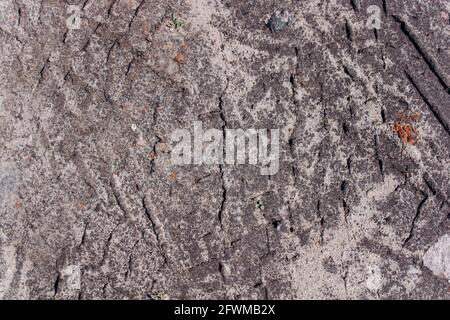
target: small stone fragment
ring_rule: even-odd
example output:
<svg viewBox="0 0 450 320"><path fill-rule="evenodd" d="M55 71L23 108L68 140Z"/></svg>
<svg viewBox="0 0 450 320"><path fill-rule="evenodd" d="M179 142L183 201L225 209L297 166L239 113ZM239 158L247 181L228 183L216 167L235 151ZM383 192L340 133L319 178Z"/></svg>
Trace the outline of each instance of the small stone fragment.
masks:
<svg viewBox="0 0 450 320"><path fill-rule="evenodd" d="M291 15L290 14L287 10L280 11L278 11L274 12L268 21L267 24L268 28L273 32L277 33L280 32L286 28L286 27L289 23L291 19Z"/></svg>
<svg viewBox="0 0 450 320"><path fill-rule="evenodd" d="M426 267L432 271L435 276L440 277L446 279L450 281L450 234L448 234L443 236L433 245L429 248L423 257L423 262Z"/></svg>

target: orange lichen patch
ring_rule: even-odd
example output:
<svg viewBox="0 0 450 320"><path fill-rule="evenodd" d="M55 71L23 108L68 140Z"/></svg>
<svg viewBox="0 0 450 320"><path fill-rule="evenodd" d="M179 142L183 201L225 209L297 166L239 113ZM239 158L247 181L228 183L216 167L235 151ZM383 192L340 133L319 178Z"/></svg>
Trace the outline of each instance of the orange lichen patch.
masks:
<svg viewBox="0 0 450 320"><path fill-rule="evenodd" d="M185 55L181 52L177 52L176 57L175 55L174 61L180 64L184 62L185 58Z"/></svg>
<svg viewBox="0 0 450 320"><path fill-rule="evenodd" d="M412 145L415 143L415 140L417 136L417 130L410 124L398 122L395 122L392 126L393 129L397 134L401 140L403 144L407 144L408 143Z"/></svg>
<svg viewBox="0 0 450 320"><path fill-rule="evenodd" d="M169 179L175 180L177 175L175 171L172 171L169 176L171 178Z"/></svg>
<svg viewBox="0 0 450 320"><path fill-rule="evenodd" d="M20 200L21 199L16 199L15 206L16 209L18 209L22 208L22 204Z"/></svg>

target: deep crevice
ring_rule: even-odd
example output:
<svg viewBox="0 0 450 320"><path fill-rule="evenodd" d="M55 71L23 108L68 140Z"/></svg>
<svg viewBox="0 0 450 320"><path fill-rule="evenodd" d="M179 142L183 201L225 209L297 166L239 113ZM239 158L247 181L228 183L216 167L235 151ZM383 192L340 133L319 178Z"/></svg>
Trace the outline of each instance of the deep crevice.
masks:
<svg viewBox="0 0 450 320"><path fill-rule="evenodd" d="M422 209L429 197L427 193L422 192L424 196L424 197L419 204L417 208L416 213L412 221L408 236L405 240L402 246L403 247L405 247L407 245L414 235L417 226L417 222L420 217Z"/></svg>

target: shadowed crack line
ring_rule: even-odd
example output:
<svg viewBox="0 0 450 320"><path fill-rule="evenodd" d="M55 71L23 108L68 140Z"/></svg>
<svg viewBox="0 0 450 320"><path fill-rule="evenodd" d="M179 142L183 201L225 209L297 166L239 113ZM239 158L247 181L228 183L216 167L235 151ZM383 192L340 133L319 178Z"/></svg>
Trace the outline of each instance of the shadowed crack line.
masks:
<svg viewBox="0 0 450 320"><path fill-rule="evenodd" d="M352 7L355 12L359 11L359 9L360 5L358 0L351 0L350 2Z"/></svg>
<svg viewBox="0 0 450 320"><path fill-rule="evenodd" d="M218 214L218 218L220 225L220 226L223 231L223 223L222 223L224 208L225 210L225 205L227 198L227 191L225 183L224 170L223 164L222 163L219 167L221 178L222 198ZM226 82L227 80L225 88L219 97L219 115L221 119L222 123L222 137L224 142L226 138L225 133L225 129L227 125L227 123L224 112L223 103L223 97L225 93L228 88L229 83L229 79L227 77ZM223 143L223 154L225 154L225 143Z"/></svg>
<svg viewBox="0 0 450 320"><path fill-rule="evenodd" d="M429 176L428 173L425 173L422 177L425 183L429 189L432 193L432 195L437 195L438 192L437 191L435 185Z"/></svg>
<svg viewBox="0 0 450 320"><path fill-rule="evenodd" d="M131 274L133 270L133 254L136 247L140 241L140 239L138 239L134 244L131 249L130 252L129 258L127 264L127 270L125 274L125 278L128 279Z"/></svg>
<svg viewBox="0 0 450 320"><path fill-rule="evenodd" d="M351 78L352 81L355 81L355 75L353 71L349 69L349 67L344 65L343 68L344 73Z"/></svg>
<svg viewBox="0 0 450 320"><path fill-rule="evenodd" d="M156 140L152 147L152 155L153 155L151 160L150 161L150 169L149 173L152 174L155 172L155 161L157 153L156 146L157 148L158 143L159 143L163 140L158 136L156 136Z"/></svg>
<svg viewBox="0 0 450 320"><path fill-rule="evenodd" d="M125 75L126 76L128 75L131 69L131 67L134 62L135 58L133 57L131 61L129 63L127 67L127 69Z"/></svg>
<svg viewBox="0 0 450 320"><path fill-rule="evenodd" d="M321 202L319 199L317 202L316 208L316 212L318 219L319 217L320 232L319 241L320 245L323 245L325 224L325 219L322 215L321 210Z"/></svg>
<svg viewBox="0 0 450 320"><path fill-rule="evenodd" d="M144 212L150 223L151 227L156 239L159 249L164 260L164 264L167 264L168 260L168 259L164 251L160 233L159 233L157 225L154 220L150 211L147 206L146 202L146 198L145 195L142 199L142 206L144 210Z"/></svg>
<svg viewBox="0 0 450 320"><path fill-rule="evenodd" d="M88 223L86 223L84 227L82 236L80 242L78 246L79 248L84 245L86 238L87 231L88 225Z"/></svg>
<svg viewBox="0 0 450 320"><path fill-rule="evenodd" d="M344 212L344 221L345 221L347 225L348 223L348 218L350 214L350 209L345 199L342 199L342 203Z"/></svg>
<svg viewBox="0 0 450 320"><path fill-rule="evenodd" d="M156 230L156 226L146 205L145 198L144 196L142 199L142 204L145 214L149 221L153 232L155 235L156 239L159 245L160 242L159 235L157 231Z"/></svg>
<svg viewBox="0 0 450 320"><path fill-rule="evenodd" d="M420 217L421 212L424 205L428 199L429 197L427 193L422 192L424 196L424 197L419 204L417 208L416 213L412 221L411 227L409 233L409 235L405 240L402 246L402 248L406 246L413 236L416 228L417 226L417 221Z"/></svg>
<svg viewBox="0 0 450 320"><path fill-rule="evenodd" d="M93 31L91 35L85 44L82 49L83 52L86 52L87 48L89 45L93 36L95 35L98 29L101 25L103 23L98 23L94 30Z"/></svg>
<svg viewBox="0 0 450 320"><path fill-rule="evenodd" d="M61 275L59 271L57 271L57 273L55 281L53 286L54 288L54 296L56 296L58 294L59 290L59 285L61 277Z"/></svg>
<svg viewBox="0 0 450 320"><path fill-rule="evenodd" d="M224 272L223 268L224 269L223 265L219 260L218 266L218 270L221 276L223 282L227 281L226 280Z"/></svg>
<svg viewBox="0 0 450 320"><path fill-rule="evenodd" d="M18 25L19 27L21 23L22 11L20 7L18 9Z"/></svg>
<svg viewBox="0 0 450 320"><path fill-rule="evenodd" d="M107 255L109 254L111 243L113 236L114 232L116 231L119 226L119 224L114 227L114 228L110 233L108 237L105 245L103 249L103 252L101 260L99 264L99 267L102 267L105 263Z"/></svg>
<svg viewBox="0 0 450 320"><path fill-rule="evenodd" d="M112 180L110 184L114 199L115 199L118 206L123 213L125 217L128 217L129 215L127 209L124 204L119 193L118 194L117 188L118 188Z"/></svg>
<svg viewBox="0 0 450 320"><path fill-rule="evenodd" d="M41 84L44 72L48 66L48 65L50 62L50 57L48 57L45 62L43 67L41 69L39 73L39 77L37 85L38 87Z"/></svg>
<svg viewBox="0 0 450 320"><path fill-rule="evenodd" d="M349 272L348 268L349 269L348 265L345 266L345 271L343 277L342 275L342 279L344 283L344 288L347 298L348 296L348 276Z"/></svg>
<svg viewBox="0 0 450 320"><path fill-rule="evenodd" d="M128 28L131 28L131 26L134 20L137 16L139 12L139 11L145 2L145 0L142 0L139 4L134 12L133 16L130 22L129 23Z"/></svg>
<svg viewBox="0 0 450 320"><path fill-rule="evenodd" d="M85 2L83 4L81 9L84 10L89 2L91 0L85 0Z"/></svg>
<svg viewBox="0 0 450 320"><path fill-rule="evenodd" d="M351 25L350 25L348 20L346 18L345 23L345 28L347 39L351 42L353 42L353 33Z"/></svg>
<svg viewBox="0 0 450 320"><path fill-rule="evenodd" d="M108 19L112 13L112 12L114 5L120 0L113 0L111 4L107 11Z"/></svg>
<svg viewBox="0 0 450 320"><path fill-rule="evenodd" d="M109 48L107 53L106 62L108 63L110 59L112 51L117 44L119 44L119 40L120 38L121 37L117 38Z"/></svg>

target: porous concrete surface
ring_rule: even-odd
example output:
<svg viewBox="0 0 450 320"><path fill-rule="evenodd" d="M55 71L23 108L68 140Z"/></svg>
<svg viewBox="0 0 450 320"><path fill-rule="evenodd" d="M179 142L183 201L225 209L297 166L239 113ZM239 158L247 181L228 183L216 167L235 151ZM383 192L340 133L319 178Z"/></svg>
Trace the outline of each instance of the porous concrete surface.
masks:
<svg viewBox="0 0 450 320"><path fill-rule="evenodd" d="M67 0L0 0L0 299L376 299L450 299L449 280L424 266L424 253L449 234L450 72L450 3L445 0L309 0L287 1L265 0ZM257 165L172 165L170 134L179 127L191 130L195 120L202 120L204 128L280 128L280 170L276 175L262 176ZM285 29L275 34L266 25L273 12L289 11L291 20ZM368 29L369 5L380 7L381 29ZM69 5L80 7L80 28L73 28L72 10Z"/></svg>

